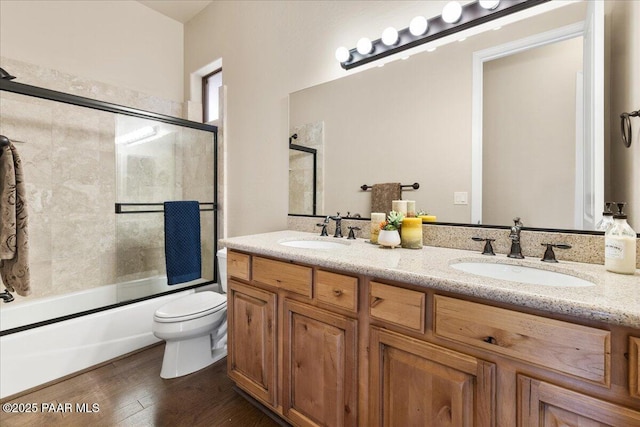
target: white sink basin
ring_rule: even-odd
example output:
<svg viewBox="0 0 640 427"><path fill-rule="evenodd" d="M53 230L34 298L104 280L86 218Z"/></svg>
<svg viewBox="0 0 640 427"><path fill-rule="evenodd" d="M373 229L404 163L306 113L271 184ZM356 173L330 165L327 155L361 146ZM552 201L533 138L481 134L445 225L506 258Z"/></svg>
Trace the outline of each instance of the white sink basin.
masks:
<svg viewBox="0 0 640 427"><path fill-rule="evenodd" d="M298 248L311 249L318 249L327 250L343 248L349 244L343 242L320 240L293 240L289 241L284 241L279 243L285 246Z"/></svg>
<svg viewBox="0 0 640 427"><path fill-rule="evenodd" d="M452 268L469 273L485 277L522 283L539 285L557 287L583 287L594 286L595 284L589 281L567 274L530 267L499 263L473 262L460 262L451 264Z"/></svg>

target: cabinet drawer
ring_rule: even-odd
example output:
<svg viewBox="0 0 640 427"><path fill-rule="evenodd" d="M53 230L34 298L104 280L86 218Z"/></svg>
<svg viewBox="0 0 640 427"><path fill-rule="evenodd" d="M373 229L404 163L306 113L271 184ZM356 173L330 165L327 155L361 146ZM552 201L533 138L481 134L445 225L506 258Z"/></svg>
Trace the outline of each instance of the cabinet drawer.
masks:
<svg viewBox="0 0 640 427"><path fill-rule="evenodd" d="M227 272L228 276L230 276L245 280L250 280L250 255L240 253L233 251L228 251L227 264Z"/></svg>
<svg viewBox="0 0 640 427"><path fill-rule="evenodd" d="M629 383L631 397L640 398L640 338L636 337L629 337Z"/></svg>
<svg viewBox="0 0 640 427"><path fill-rule="evenodd" d="M319 270L316 273L315 287L316 291L316 297L318 301L337 306L355 312L357 311L358 283L358 279L354 277Z"/></svg>
<svg viewBox="0 0 640 427"><path fill-rule="evenodd" d="M610 332L571 323L489 306L437 295L435 299L435 315L434 330L436 335L487 350L520 359L608 386L610 382Z"/></svg>
<svg viewBox="0 0 640 427"><path fill-rule="evenodd" d="M409 328L420 332L424 332L425 324L425 303L426 297L424 293L375 282L370 282L370 295L369 308L371 317Z"/></svg>
<svg viewBox="0 0 640 427"><path fill-rule="evenodd" d="M259 257L254 257L253 264L253 280L279 288L311 298L312 296L312 268L279 261L272 260Z"/></svg>

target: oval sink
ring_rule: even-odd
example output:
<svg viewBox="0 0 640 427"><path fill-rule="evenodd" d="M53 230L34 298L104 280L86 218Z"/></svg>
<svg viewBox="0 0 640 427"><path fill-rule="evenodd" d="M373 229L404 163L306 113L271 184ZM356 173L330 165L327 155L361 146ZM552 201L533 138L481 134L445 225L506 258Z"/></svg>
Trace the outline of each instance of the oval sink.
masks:
<svg viewBox="0 0 640 427"><path fill-rule="evenodd" d="M471 262L460 262L451 264L452 268L469 273L485 277L522 283L558 287L581 287L594 286L595 284L589 281L567 274L530 267L509 264L497 263Z"/></svg>
<svg viewBox="0 0 640 427"><path fill-rule="evenodd" d="M346 243L330 241L322 240L294 240L290 241L279 242L280 244L285 246L298 248L311 249L325 249L323 250L343 248L347 246Z"/></svg>

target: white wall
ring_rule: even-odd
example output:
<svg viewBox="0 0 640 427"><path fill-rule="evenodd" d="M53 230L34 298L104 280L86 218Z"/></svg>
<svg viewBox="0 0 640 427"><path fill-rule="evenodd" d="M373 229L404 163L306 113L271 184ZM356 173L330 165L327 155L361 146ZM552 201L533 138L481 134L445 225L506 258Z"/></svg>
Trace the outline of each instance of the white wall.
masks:
<svg viewBox="0 0 640 427"><path fill-rule="evenodd" d="M352 48L360 37L379 38L382 30L390 24L403 29L416 14L438 15L444 2L405 1L381 2L357 1L216 1L185 25L185 90L189 83L188 74L219 58L223 58L224 84L228 87L227 98L228 188L228 236L283 229L287 227L288 195L288 94L347 74L334 58L335 49L341 45Z"/></svg>
<svg viewBox="0 0 640 427"><path fill-rule="evenodd" d="M141 92L173 101L183 102L183 25L135 1L23 1L1 0L0 5L0 56L22 61L86 78Z"/></svg>

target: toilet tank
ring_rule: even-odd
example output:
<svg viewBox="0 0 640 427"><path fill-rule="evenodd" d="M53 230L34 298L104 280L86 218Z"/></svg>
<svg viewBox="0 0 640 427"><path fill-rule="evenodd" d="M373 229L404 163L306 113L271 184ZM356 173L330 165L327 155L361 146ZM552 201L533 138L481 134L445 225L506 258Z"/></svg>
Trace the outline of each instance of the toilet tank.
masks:
<svg viewBox="0 0 640 427"><path fill-rule="evenodd" d="M223 248L217 252L218 268L219 281L223 293L227 293L227 248Z"/></svg>

